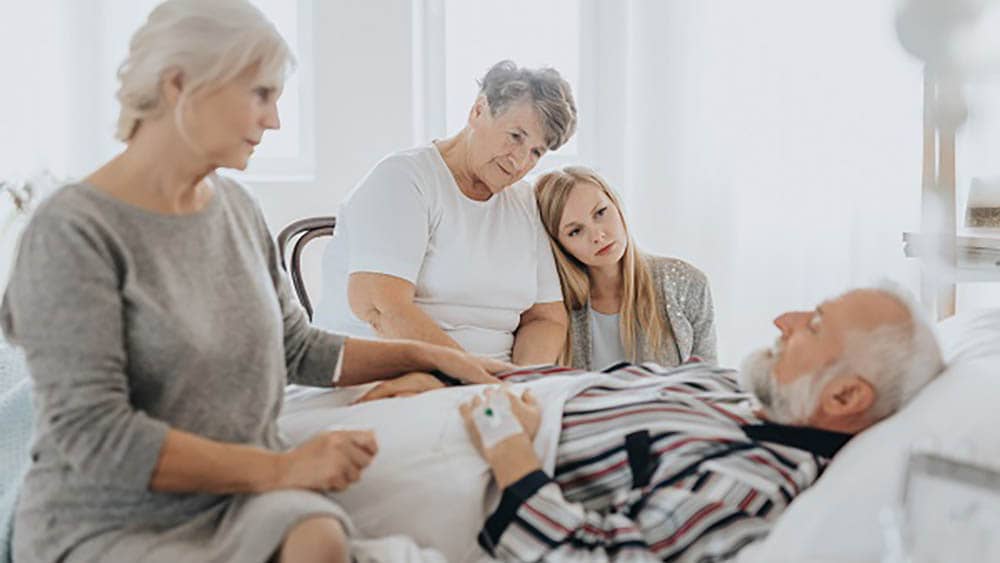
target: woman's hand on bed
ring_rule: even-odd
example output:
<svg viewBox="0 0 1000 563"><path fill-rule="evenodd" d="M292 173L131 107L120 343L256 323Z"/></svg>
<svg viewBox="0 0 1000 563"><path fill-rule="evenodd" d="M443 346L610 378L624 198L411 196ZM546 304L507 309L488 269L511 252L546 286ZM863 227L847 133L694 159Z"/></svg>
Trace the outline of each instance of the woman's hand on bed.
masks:
<svg viewBox="0 0 1000 563"><path fill-rule="evenodd" d="M371 462L379 449L373 432L369 431L333 431L318 434L301 445L280 455L278 459L277 476L274 489L307 489L319 491L342 491L360 478L362 472Z"/></svg>
<svg viewBox="0 0 1000 563"><path fill-rule="evenodd" d="M495 384L500 382L493 374L518 369L514 365L507 362L474 355L463 351L445 347L435 346L431 352L431 362L434 367L449 376L469 384Z"/></svg>
<svg viewBox="0 0 1000 563"><path fill-rule="evenodd" d="M412 372L393 379L381 382L355 401L354 404L388 398L406 397L437 389L444 388L445 384L431 374L424 372Z"/></svg>

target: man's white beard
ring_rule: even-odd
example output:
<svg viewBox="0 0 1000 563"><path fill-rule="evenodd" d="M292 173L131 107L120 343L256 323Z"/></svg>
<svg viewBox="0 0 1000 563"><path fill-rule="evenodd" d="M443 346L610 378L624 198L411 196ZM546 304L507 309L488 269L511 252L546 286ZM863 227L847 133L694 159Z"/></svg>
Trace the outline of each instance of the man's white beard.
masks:
<svg viewBox="0 0 1000 563"><path fill-rule="evenodd" d="M802 374L789 384L778 384L773 372L783 346L779 337L772 347L759 349L749 354L742 362L738 375L739 384L746 391L754 396L761 405L768 420L778 423L798 425L805 424L814 412L820 390L819 381L815 374Z"/></svg>

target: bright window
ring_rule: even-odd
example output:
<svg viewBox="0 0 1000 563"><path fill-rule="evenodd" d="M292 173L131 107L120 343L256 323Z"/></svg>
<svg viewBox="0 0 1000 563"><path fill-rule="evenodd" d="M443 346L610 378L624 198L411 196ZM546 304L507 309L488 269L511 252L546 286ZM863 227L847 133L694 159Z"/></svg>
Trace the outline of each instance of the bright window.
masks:
<svg viewBox="0 0 1000 563"><path fill-rule="evenodd" d="M311 0L251 0L274 24L289 44L297 59L297 68L287 79L278 105L282 129L265 134L246 172L237 175L244 179L280 179L309 177L313 174L314 150L312 123L312 89ZM118 104L113 95L119 86L113 72L127 55L129 40L161 0L131 0L125 3L114 0L102 0L102 15L106 32L98 38L101 43L98 53L103 52L101 66L105 92L99 98L104 122L110 123L118 113ZM108 136L101 158L109 158L120 150L120 146Z"/></svg>
<svg viewBox="0 0 1000 563"><path fill-rule="evenodd" d="M302 114L300 101L301 95L301 81L298 69L286 79L283 93L278 103L279 113L282 125L281 129L267 133L259 147L255 151L256 158L294 158L300 155L303 144L299 134ZM297 57L301 59L297 42L300 27L298 3L279 0L251 0L254 4L272 20L282 35L291 46Z"/></svg>
<svg viewBox="0 0 1000 563"><path fill-rule="evenodd" d="M548 66L557 69L571 85L575 95L579 99L580 69L580 0L509 0L499 3L482 0L444 0L444 85L446 134L452 134L463 128L478 91L477 82L493 64L508 58L519 65L534 68ZM578 151L575 137L556 153L560 158L573 157Z"/></svg>

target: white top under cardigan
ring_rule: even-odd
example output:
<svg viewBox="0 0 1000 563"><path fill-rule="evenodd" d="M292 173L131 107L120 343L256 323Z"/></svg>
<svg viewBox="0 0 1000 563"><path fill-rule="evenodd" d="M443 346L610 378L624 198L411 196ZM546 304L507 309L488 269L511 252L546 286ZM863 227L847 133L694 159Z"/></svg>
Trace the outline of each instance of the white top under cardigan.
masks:
<svg viewBox="0 0 1000 563"><path fill-rule="evenodd" d="M596 370L602 370L613 365L627 360L628 358L621 340L620 327L620 314L605 314L591 308L590 328L591 336L591 345L590 365Z"/></svg>
<svg viewBox="0 0 1000 563"><path fill-rule="evenodd" d="M656 290L656 306L661 308L670 323L672 341L661 354L654 354L644 338L644 331L639 326L640 348L638 363L653 362L666 366L674 366L696 358L713 364L717 362L716 333L714 321L714 309L707 277L700 270L680 259L643 255L650 267ZM593 364L594 337L591 319L592 308L588 305L570 312L570 336L573 354L573 367L589 370L609 367Z"/></svg>

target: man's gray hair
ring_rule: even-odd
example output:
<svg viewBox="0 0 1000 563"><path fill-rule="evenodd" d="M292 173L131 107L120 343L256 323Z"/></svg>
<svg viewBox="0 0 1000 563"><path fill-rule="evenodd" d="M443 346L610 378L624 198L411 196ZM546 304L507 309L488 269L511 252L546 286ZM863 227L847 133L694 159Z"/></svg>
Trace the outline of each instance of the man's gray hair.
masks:
<svg viewBox="0 0 1000 563"><path fill-rule="evenodd" d="M841 358L832 369L838 373L852 372L862 374L876 390L877 399L869 411L873 422L880 420L893 414L906 404L927 384L942 372L945 368L940 347L933 328L920 308L909 292L893 282L883 281L878 286L870 289L889 295L905 308L910 316L908 322L881 326L866 332L856 331L847 335L844 352Z"/></svg>
<svg viewBox="0 0 1000 563"><path fill-rule="evenodd" d="M511 105L524 101L530 102L542 121L546 146L551 150L556 150L567 142L576 131L577 111L569 83L553 68L532 69L520 68L512 61L506 60L493 65L478 83L480 87L480 95L485 96L492 116L496 116L507 110Z"/></svg>

